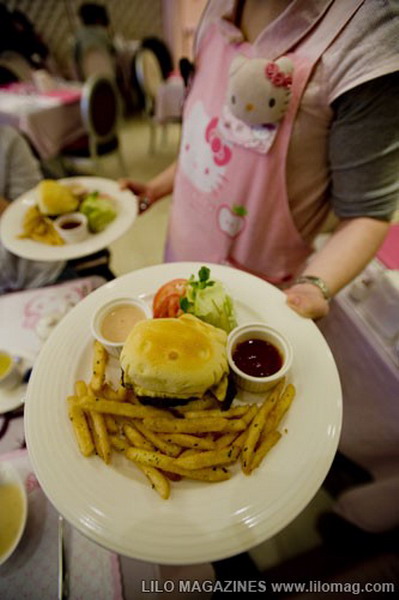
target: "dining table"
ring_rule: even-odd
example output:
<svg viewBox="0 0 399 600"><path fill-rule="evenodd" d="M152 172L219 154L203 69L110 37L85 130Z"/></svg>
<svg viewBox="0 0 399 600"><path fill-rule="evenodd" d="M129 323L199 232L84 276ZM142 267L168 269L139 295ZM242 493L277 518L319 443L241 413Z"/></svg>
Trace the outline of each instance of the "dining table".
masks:
<svg viewBox="0 0 399 600"><path fill-rule="evenodd" d="M13 554L0 567L0 597L9 600L24 598L47 600L59 598L94 600L136 600L140 598L153 599L165 585L171 598L207 598L212 594L201 589L182 592L179 582L194 581L201 582L214 580L213 568L210 563L179 566L150 563L120 555L90 540L65 520L63 538L64 556L68 577L68 588L63 596L59 592L59 513L44 492L35 474L25 442L24 419L24 399L31 370L35 368L35 362L47 340L68 312L87 296L106 282L102 277L92 276L70 280L59 284L36 289L20 291L0 296L0 346L19 358L22 381L20 386L8 393L0 389L0 463L10 463L18 473L25 486L28 502L28 517L22 538Z"/></svg>
<svg viewBox="0 0 399 600"><path fill-rule="evenodd" d="M62 80L53 80L52 85L42 86L29 82L14 82L10 84L0 86L0 124L13 126L26 137L42 160L48 160L55 157L60 153L61 149L82 136L85 132L81 116L80 105L82 86L79 82L70 82Z"/></svg>

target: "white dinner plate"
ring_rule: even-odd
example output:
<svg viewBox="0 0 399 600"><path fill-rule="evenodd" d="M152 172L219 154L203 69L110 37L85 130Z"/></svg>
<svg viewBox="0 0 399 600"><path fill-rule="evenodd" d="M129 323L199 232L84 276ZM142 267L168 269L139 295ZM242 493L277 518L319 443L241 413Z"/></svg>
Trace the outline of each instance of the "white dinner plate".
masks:
<svg viewBox="0 0 399 600"><path fill-rule="evenodd" d="M116 181L95 177L75 177L59 180L60 183L73 184L81 184L89 190L107 194L113 199L117 212L116 218L101 232L94 234L89 234L89 238L77 243L66 243L60 246L54 246L29 239L22 239L18 237L22 232L22 222L27 209L36 203L35 189L31 190L12 202L2 216L0 224L0 237L4 246L11 252L20 257L40 261L60 261L83 257L103 249L123 235L133 223L138 213L137 200L136 196L128 190L121 190Z"/></svg>
<svg viewBox="0 0 399 600"><path fill-rule="evenodd" d="M64 517L89 538L120 554L160 564L191 564L222 559L247 550L276 534L301 512L318 490L328 471L337 448L341 425L341 388L335 363L326 342L313 322L300 317L286 306L284 294L255 276L225 266L211 265L211 276L224 282L234 300L239 323L260 320L275 327L288 337L293 345L294 357L291 378L297 389L297 395L282 425L283 437L251 476L244 476L238 466L229 481L211 484L186 480L174 483L169 500L161 499L134 465L120 455L112 467L105 465L98 457L84 458L79 452L67 414L66 397L72 393L76 379L89 380L92 350L90 320L97 306L115 297L130 295L150 300L159 286L171 279L196 274L202 263L171 263L141 269L123 276L101 287L82 300L60 323L42 349L31 377L25 407L25 432L31 460L38 479L49 499Z"/></svg>

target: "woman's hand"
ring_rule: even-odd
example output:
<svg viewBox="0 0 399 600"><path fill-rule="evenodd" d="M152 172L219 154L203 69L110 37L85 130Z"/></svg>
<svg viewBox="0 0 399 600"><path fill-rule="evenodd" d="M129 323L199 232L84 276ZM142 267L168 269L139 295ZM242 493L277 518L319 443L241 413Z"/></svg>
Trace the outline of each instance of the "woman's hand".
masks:
<svg viewBox="0 0 399 600"><path fill-rule="evenodd" d="M151 185L143 183L128 179L120 179L119 184L121 189L128 189L134 193L138 198L138 204L139 214L141 214L147 210L157 199L153 189Z"/></svg>
<svg viewBox="0 0 399 600"><path fill-rule="evenodd" d="M289 288L284 290L287 297L287 305L302 316L313 319L318 319L327 315L329 311L329 304L325 299L320 289L311 284L305 283L296 284Z"/></svg>
<svg viewBox="0 0 399 600"><path fill-rule="evenodd" d="M129 189L139 197L139 215L146 211L149 207L159 200L172 193L173 189L175 175L177 166L176 162L174 162L157 176L147 183L138 182L134 180L126 179L120 179L119 182L121 189Z"/></svg>

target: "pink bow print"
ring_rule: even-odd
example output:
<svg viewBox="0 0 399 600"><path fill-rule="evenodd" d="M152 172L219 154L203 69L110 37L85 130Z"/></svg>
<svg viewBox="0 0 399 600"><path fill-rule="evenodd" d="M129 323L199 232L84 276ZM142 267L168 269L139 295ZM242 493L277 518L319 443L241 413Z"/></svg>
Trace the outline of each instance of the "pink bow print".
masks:
<svg viewBox="0 0 399 600"><path fill-rule="evenodd" d="M231 157L231 151L229 147L223 143L217 132L217 128L218 118L214 117L209 123L207 127L205 136L206 140L211 147L214 156L213 157L214 162L219 166L224 166L230 161Z"/></svg>
<svg viewBox="0 0 399 600"><path fill-rule="evenodd" d="M292 85L292 78L291 74L286 74L280 70L277 64L273 62L268 62L265 68L265 74L268 79L277 87L284 87L290 89Z"/></svg>

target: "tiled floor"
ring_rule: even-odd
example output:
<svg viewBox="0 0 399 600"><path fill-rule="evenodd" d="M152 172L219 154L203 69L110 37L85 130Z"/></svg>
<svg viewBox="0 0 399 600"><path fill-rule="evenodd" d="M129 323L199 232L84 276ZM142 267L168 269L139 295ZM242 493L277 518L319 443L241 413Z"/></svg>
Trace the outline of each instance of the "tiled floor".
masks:
<svg viewBox="0 0 399 600"><path fill-rule="evenodd" d="M319 547L321 543L321 538L315 526L317 520L320 514L330 509L332 504L331 497L323 487L310 503L296 519L282 531L271 539L252 549L249 553L248 568L245 572L251 577L251 567L261 572L275 568L288 560ZM118 276L139 268L162 262L163 248L165 239L170 197L159 202L144 215L140 216L126 234L111 246L112 258L111 266L114 272ZM149 155L149 127L145 121L135 118L125 123L121 131L122 150L127 166L127 176L145 182L158 173L173 161L177 152L180 132L179 125L169 125L167 143L162 143L159 138L156 154ZM117 179L122 175L115 157L102 158L103 176ZM227 573L235 571L235 562L232 558L231 561L223 562L223 569L227 568Z"/></svg>

